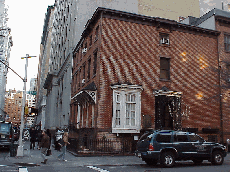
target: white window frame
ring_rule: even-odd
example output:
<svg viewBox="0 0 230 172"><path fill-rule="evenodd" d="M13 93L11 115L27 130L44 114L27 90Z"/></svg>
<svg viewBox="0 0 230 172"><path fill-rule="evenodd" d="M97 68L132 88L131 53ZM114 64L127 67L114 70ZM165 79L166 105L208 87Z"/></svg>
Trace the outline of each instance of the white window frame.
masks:
<svg viewBox="0 0 230 172"><path fill-rule="evenodd" d="M121 84L123 85L115 85L110 87L113 89L113 108L112 127L112 133L140 133L141 125L141 94L142 90L143 90L141 86L133 85ZM128 109L127 108L127 104L135 104L135 108L131 110L130 108L129 111L135 112L133 116L135 116L133 123L132 122L132 117L130 113L128 121L127 123L127 113ZM132 96L130 95L135 95L135 101L127 101L126 97L127 95ZM119 102L120 106L119 113L120 111L120 116L117 115L117 105ZM119 116L120 119L118 123L117 121ZM119 99L118 101L118 97L119 95Z"/></svg>

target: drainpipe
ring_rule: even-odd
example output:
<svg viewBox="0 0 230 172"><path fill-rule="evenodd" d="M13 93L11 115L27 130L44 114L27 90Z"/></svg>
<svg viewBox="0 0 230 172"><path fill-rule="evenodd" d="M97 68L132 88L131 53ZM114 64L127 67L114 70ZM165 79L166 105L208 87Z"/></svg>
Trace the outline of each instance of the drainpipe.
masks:
<svg viewBox="0 0 230 172"><path fill-rule="evenodd" d="M220 131L221 143L224 143L224 139L223 128L223 118L222 105L223 107L222 102L222 97L221 82L221 71L220 60L219 45L219 41L217 36L217 42L218 50L217 48L218 60L218 80L219 84L218 82L219 88L219 94L220 110Z"/></svg>

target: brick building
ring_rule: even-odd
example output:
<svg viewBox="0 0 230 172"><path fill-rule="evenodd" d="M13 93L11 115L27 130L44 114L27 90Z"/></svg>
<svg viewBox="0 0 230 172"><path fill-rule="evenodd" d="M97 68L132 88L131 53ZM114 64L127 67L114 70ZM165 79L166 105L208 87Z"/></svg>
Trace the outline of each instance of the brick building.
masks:
<svg viewBox="0 0 230 172"><path fill-rule="evenodd" d="M115 140L120 140L125 139L132 140L148 129L184 129L198 132L207 139L208 135L220 141L219 134L221 127L221 102L213 98L220 96L218 66L219 68L219 53L218 48L220 31L218 31L194 26L180 23L174 21L156 17L151 17L125 12L103 8L98 8L86 26L81 38L74 51L73 62L71 99L70 136L81 139L98 138L107 138Z"/></svg>
<svg viewBox="0 0 230 172"><path fill-rule="evenodd" d="M218 85L219 93L218 95L214 95L212 98L220 103L220 119L222 119L220 125L219 129L221 135L223 135L223 141L221 140L223 142L228 138L230 137L229 127L230 123L229 117L230 105L229 96L230 98L230 60L229 56L230 48L229 49L230 41L230 13L229 11L225 11L218 9L214 9L199 18L191 17L189 17L183 21L183 23L204 28L215 30L220 32L220 35L218 37L218 65L219 67L217 72L219 72L219 83Z"/></svg>

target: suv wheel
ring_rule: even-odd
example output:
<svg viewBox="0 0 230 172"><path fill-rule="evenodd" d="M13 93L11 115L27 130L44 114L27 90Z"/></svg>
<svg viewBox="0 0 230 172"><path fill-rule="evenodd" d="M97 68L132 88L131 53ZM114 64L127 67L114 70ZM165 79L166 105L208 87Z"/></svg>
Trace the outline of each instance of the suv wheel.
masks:
<svg viewBox="0 0 230 172"><path fill-rule="evenodd" d="M217 165L221 165L223 163L224 159L223 155L221 151L214 151L212 155L212 162L211 160L212 164Z"/></svg>
<svg viewBox="0 0 230 172"><path fill-rule="evenodd" d="M157 163L157 159L143 159L146 163L147 165L151 166L152 165L156 165Z"/></svg>
<svg viewBox="0 0 230 172"><path fill-rule="evenodd" d="M161 156L161 164L166 167L173 167L175 163L175 155L171 152L164 152Z"/></svg>

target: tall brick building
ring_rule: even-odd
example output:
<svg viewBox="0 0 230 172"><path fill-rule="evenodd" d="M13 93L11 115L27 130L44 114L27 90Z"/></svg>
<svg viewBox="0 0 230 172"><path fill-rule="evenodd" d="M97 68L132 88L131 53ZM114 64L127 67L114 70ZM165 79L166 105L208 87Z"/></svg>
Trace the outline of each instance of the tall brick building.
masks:
<svg viewBox="0 0 230 172"><path fill-rule="evenodd" d="M125 12L103 8L98 8L86 26L81 38L74 51L73 62L71 99L70 136L82 139L95 138L110 138L116 140L128 139L132 140L148 129L181 129L195 131L201 134L205 137L212 136L220 142L219 131L221 128L221 101L215 99L220 93L219 84L220 86L219 73L219 53L218 46L220 43L219 39L221 32L213 30L180 23L174 21L156 17L151 17ZM225 126L229 132L228 126Z"/></svg>

